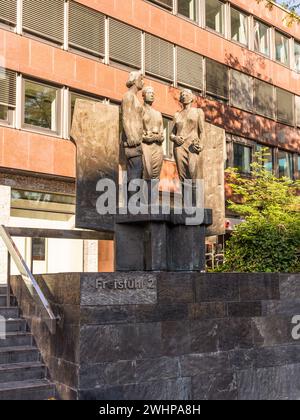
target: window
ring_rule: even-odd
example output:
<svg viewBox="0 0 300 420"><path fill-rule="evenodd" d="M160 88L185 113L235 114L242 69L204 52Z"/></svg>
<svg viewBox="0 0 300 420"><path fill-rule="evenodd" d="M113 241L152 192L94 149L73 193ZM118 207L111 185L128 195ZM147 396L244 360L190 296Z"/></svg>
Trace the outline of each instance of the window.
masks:
<svg viewBox="0 0 300 420"><path fill-rule="evenodd" d="M279 178L286 177L293 178L293 155L290 153L280 150L278 152L278 162L279 174Z"/></svg>
<svg viewBox="0 0 300 420"><path fill-rule="evenodd" d="M270 55L270 27L269 27L261 22L256 20L254 20L254 50L268 56Z"/></svg>
<svg viewBox="0 0 300 420"><path fill-rule="evenodd" d="M225 10L225 4L221 2L218 0L206 0L205 6L206 8L206 13L205 11L206 19L206 27L216 31L224 35Z"/></svg>
<svg viewBox="0 0 300 420"><path fill-rule="evenodd" d="M16 73L14 72L0 67L0 122L7 124L12 125L14 121L15 108L16 104Z"/></svg>
<svg viewBox="0 0 300 420"><path fill-rule="evenodd" d="M93 54L99 56L103 56L105 49L105 16L102 14L72 1L70 2L69 21L69 42L70 46Z"/></svg>
<svg viewBox="0 0 300 420"><path fill-rule="evenodd" d="M295 66L295 70L298 72L300 72L300 43L296 42L295 41L294 48L294 54Z"/></svg>
<svg viewBox="0 0 300 420"><path fill-rule="evenodd" d="M142 40L141 36L141 31L124 23L117 21L113 19L110 19L109 24L109 37L110 59L115 62L124 64L134 68L141 69L141 46Z"/></svg>
<svg viewBox="0 0 300 420"><path fill-rule="evenodd" d="M150 2L158 5L167 9L171 11L173 10L173 0L149 0Z"/></svg>
<svg viewBox="0 0 300 420"><path fill-rule="evenodd" d="M172 129L172 120L166 117L163 117L164 131L164 136L165 140L163 144L164 154L165 158L169 159L173 159L173 144L170 140L170 137Z"/></svg>
<svg viewBox="0 0 300 420"><path fill-rule="evenodd" d="M0 3L0 22L4 22L5 23L14 25L16 24L17 14L17 0L1 0Z"/></svg>
<svg viewBox="0 0 300 420"><path fill-rule="evenodd" d="M174 77L174 48L173 44L152 35L146 33L145 52L145 59L146 73L150 75L157 76L161 77L170 81L173 81Z"/></svg>
<svg viewBox="0 0 300 420"><path fill-rule="evenodd" d="M257 113L269 118L274 118L274 91L273 86L267 83L257 79L255 79L254 84L254 106Z"/></svg>
<svg viewBox="0 0 300 420"><path fill-rule="evenodd" d="M242 44L247 45L248 43L248 19L247 15L244 14L237 10L233 8L231 8L231 39Z"/></svg>
<svg viewBox="0 0 300 420"><path fill-rule="evenodd" d="M269 147L263 145L257 144L256 147L256 151L262 153L263 150L263 148L265 153L264 158L265 162L264 165L265 169L271 172L273 172L274 166L274 156L273 149Z"/></svg>
<svg viewBox="0 0 300 420"><path fill-rule="evenodd" d="M277 118L280 122L292 125L294 125L294 95L289 92L286 91L279 88L276 88L277 96Z"/></svg>
<svg viewBox="0 0 300 420"><path fill-rule="evenodd" d="M37 218L55 220L69 220L75 212L75 206L76 200L75 196L58 194L46 192L31 191L12 189L11 194L11 216L16 217Z"/></svg>
<svg viewBox="0 0 300 420"><path fill-rule="evenodd" d="M46 242L45 238L32 238L32 261L45 261L46 259Z"/></svg>
<svg viewBox="0 0 300 420"><path fill-rule="evenodd" d="M207 94L227 101L229 96L229 88L228 69L226 66L209 59L206 59L206 88Z"/></svg>
<svg viewBox="0 0 300 420"><path fill-rule="evenodd" d="M252 148L238 143L234 143L233 146L234 163L234 167L238 169L239 171L243 173L248 174L251 172L251 168Z"/></svg>
<svg viewBox="0 0 300 420"><path fill-rule="evenodd" d="M60 130L59 118L60 110L59 89L57 88L26 80L24 82L24 106L23 125L26 127L36 127L45 130L54 132L58 134Z"/></svg>
<svg viewBox="0 0 300 420"><path fill-rule="evenodd" d="M64 0L42 0L35 1L29 0L23 0L23 26L24 30L30 33L41 35L55 42L62 44L64 39Z"/></svg>
<svg viewBox="0 0 300 420"><path fill-rule="evenodd" d="M188 86L202 91L203 87L203 57L200 55L193 52L177 46L177 74L178 84Z"/></svg>
<svg viewBox="0 0 300 420"><path fill-rule="evenodd" d="M253 111L253 78L245 74L235 70L231 70L231 104L235 107L248 111Z"/></svg>
<svg viewBox="0 0 300 420"><path fill-rule="evenodd" d="M194 21L198 20L197 19L197 1L195 0L178 0L178 13Z"/></svg>
<svg viewBox="0 0 300 420"><path fill-rule="evenodd" d="M289 38L276 31L275 32L275 55L276 61L277 61L285 65L289 65Z"/></svg>
<svg viewBox="0 0 300 420"><path fill-rule="evenodd" d="M300 156L299 154L296 158L297 168L297 172L296 176L297 174L297 179L299 179L300 181Z"/></svg>

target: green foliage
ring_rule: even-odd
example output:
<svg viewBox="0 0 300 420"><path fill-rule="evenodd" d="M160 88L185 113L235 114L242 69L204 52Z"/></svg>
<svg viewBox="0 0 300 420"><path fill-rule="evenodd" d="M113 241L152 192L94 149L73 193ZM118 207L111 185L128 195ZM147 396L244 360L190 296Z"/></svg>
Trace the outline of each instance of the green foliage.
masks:
<svg viewBox="0 0 300 420"><path fill-rule="evenodd" d="M255 161L252 165L251 178L244 178L234 169L227 170L228 180L233 192L234 199L229 202L229 208L237 214L243 217L245 221L237 227L227 245L225 256L225 265L219 269L223 271L252 272L300 272L300 266L300 182L284 178L279 179L266 169L267 155L267 149L263 149L255 155Z"/></svg>
<svg viewBox="0 0 300 420"><path fill-rule="evenodd" d="M271 11L276 3L284 7L287 11L287 12L286 16L284 20L286 24L290 27L294 24L299 24L300 22L299 10L300 8L300 1L298 0L275 1L271 0L256 0L258 4L259 3L264 3Z"/></svg>

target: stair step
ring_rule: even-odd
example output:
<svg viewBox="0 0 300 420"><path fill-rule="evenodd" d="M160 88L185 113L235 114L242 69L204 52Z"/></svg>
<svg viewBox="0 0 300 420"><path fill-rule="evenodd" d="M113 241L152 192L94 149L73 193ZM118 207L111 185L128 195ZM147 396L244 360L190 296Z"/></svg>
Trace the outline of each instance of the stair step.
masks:
<svg viewBox="0 0 300 420"><path fill-rule="evenodd" d="M0 365L5 364L15 363L30 362L40 362L40 353L36 347L28 346L20 346L18 347L6 347L0 348Z"/></svg>
<svg viewBox="0 0 300 420"><path fill-rule="evenodd" d="M35 380L21 381L5 383L0 383L0 400L45 400L50 399L55 397L55 389L54 385L50 383L46 378L42 380Z"/></svg>
<svg viewBox="0 0 300 420"><path fill-rule="evenodd" d="M5 324L7 333L12 332L26 332L27 330L27 324L25 319L18 318L16 319L12 319L6 320Z"/></svg>
<svg viewBox="0 0 300 420"><path fill-rule="evenodd" d="M7 305L7 297L4 293L3 295L0 291L0 307L6 307ZM16 298L13 296L12 295L10 299L10 303L12 306L16 306Z"/></svg>
<svg viewBox="0 0 300 420"><path fill-rule="evenodd" d="M6 338L4 339L0 339L0 348L6 347L25 346L31 346L32 344L33 338L31 334L27 332L7 332L6 334Z"/></svg>
<svg viewBox="0 0 300 420"><path fill-rule="evenodd" d="M17 307L9 307L11 308L4 307L0 307L0 316L4 317L6 319L14 319L19 318L19 308Z"/></svg>
<svg viewBox="0 0 300 420"><path fill-rule="evenodd" d="M6 364L0 365L0 383L4 383L22 381L33 380L46 379L46 366L39 362L26 362L28 363Z"/></svg>

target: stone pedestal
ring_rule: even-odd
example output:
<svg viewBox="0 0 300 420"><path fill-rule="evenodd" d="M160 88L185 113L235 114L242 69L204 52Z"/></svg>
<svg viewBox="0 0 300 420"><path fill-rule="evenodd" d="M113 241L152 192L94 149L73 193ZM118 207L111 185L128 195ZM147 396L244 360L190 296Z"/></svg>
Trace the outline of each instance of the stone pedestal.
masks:
<svg viewBox="0 0 300 420"><path fill-rule="evenodd" d="M295 327L291 319L300 312L300 274L252 274L148 273L134 272L132 273L62 274L37 276L37 280L55 312L60 314L63 320L55 335L51 335L39 317L26 288L19 278L13 278L12 287L21 308L22 314L27 320L51 377L57 388L58 398L86 400L221 400L238 400L299 399L300 351L300 341L293 338L292 331Z"/></svg>
<svg viewBox="0 0 300 420"><path fill-rule="evenodd" d="M204 210L204 216L201 223L193 226L187 225L187 214L177 215L173 211L169 214L164 215L161 211L157 216L152 214L135 216L129 215L120 215L116 217L116 231L115 235L116 251L116 271L205 271L205 235L206 227L212 223L212 212L209 210Z"/></svg>

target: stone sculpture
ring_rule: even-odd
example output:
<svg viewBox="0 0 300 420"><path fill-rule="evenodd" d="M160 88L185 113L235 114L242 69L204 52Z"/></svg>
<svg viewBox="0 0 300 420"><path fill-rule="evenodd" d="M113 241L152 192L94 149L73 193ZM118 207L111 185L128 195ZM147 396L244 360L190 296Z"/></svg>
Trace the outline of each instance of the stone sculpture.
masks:
<svg viewBox="0 0 300 420"><path fill-rule="evenodd" d="M164 157L162 145L164 141L163 121L162 114L158 111L154 110L152 106L155 99L154 89L151 87L146 87L143 91L144 106L143 123L143 142L142 146L143 156L143 178L148 181L151 180L159 180L163 163L163 159Z"/></svg>
<svg viewBox="0 0 300 420"><path fill-rule="evenodd" d="M194 100L194 94L188 89L182 89L180 96L180 101L183 107L183 110L175 114L174 121L174 127L170 138L174 145L174 155L176 162L180 180L182 183L186 180L191 180L196 181L199 177L199 156L203 149L204 137L204 114L201 109L192 107L192 104Z"/></svg>
<svg viewBox="0 0 300 420"><path fill-rule="evenodd" d="M143 174L143 153L142 149L143 133L143 115L144 109L137 96L138 92L142 90L144 85L143 75L142 72L131 72L127 84L128 90L124 96L121 107L122 113L123 130L122 135L122 140L124 147L127 166L128 183L135 179L141 179Z"/></svg>

